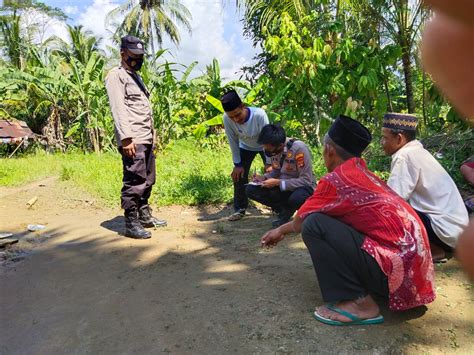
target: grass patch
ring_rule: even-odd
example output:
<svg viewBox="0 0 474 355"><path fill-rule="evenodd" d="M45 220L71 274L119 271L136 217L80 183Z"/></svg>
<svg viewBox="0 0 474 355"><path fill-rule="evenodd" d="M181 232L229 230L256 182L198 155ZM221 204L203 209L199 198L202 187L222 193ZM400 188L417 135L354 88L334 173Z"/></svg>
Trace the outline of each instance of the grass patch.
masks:
<svg viewBox="0 0 474 355"><path fill-rule="evenodd" d="M228 147L213 150L197 148L196 144L192 141L177 141L156 157L157 180L152 193L151 202L163 206L174 204L188 205L220 203L230 201L232 197L232 186L230 175L232 164L230 151ZM117 206L120 202L120 190L122 186L122 166L120 154L114 153L106 153L98 154L88 153L52 154L39 153L32 155L10 159L2 159L0 166L0 186L18 186L52 176L58 176L61 180L70 182L82 188L103 201L106 205ZM262 164L255 159L256 164Z"/></svg>
<svg viewBox="0 0 474 355"><path fill-rule="evenodd" d="M213 150L199 148L193 141L178 141L171 145L161 154L156 158L157 179L152 200L160 205L169 205L173 204L194 205L208 203L219 203L229 201L232 197L232 183L230 177L230 173L233 167L230 152L227 147Z"/></svg>
<svg viewBox="0 0 474 355"><path fill-rule="evenodd" d="M121 164L119 155L112 153L94 154L90 153L50 154L46 154L41 152L34 155L30 155L18 158L8 159L2 159L0 166L0 186L18 186L52 176L57 176L63 181L69 181L98 197L108 204L112 204L118 201L117 194L121 186Z"/></svg>
<svg viewBox="0 0 474 355"><path fill-rule="evenodd" d="M61 167L61 163L58 158L58 156L53 156L42 153L18 158L4 159L0 159L0 186L20 186L30 182L42 179L50 176L57 175L59 170Z"/></svg>
<svg viewBox="0 0 474 355"><path fill-rule="evenodd" d="M232 165L230 149L226 146L218 149L202 148L192 140L181 140L170 145L156 157L157 180L152 192L151 203L161 206L165 206L174 204L187 205L226 203L231 201L233 190L230 174ZM0 186L18 186L52 176L57 176L63 181L74 184L111 206L118 206L120 202L120 192L122 185L122 167L121 158L118 153L104 153L100 154L86 153L48 154L40 152L35 154L9 159L0 159ZM375 141L364 155L370 169L384 179L388 178L390 166L390 158L383 155L379 145ZM444 157L439 159L461 188L463 182L459 175L458 164L468 154L463 150L443 149ZM312 148L313 170L317 179L326 173L320 147ZM264 167L258 155L253 162L259 172Z"/></svg>

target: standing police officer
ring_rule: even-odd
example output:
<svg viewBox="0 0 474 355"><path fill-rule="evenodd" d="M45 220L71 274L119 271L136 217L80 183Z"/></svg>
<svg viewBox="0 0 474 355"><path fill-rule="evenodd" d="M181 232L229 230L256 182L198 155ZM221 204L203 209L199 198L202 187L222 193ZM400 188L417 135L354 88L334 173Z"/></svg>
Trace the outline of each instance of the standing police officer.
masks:
<svg viewBox="0 0 474 355"><path fill-rule="evenodd" d="M143 64L144 50L144 43L136 37L126 36L121 39L121 65L111 70L106 77L105 82L115 126L115 133L120 152L122 156L123 168L123 186L121 192L121 206L125 210L126 236L138 239L148 239L152 234L143 227L166 226L166 221L157 219L152 216L148 200L151 194L152 187L155 182L155 157L153 151L155 139L151 104L149 100L150 94L138 72Z"/></svg>

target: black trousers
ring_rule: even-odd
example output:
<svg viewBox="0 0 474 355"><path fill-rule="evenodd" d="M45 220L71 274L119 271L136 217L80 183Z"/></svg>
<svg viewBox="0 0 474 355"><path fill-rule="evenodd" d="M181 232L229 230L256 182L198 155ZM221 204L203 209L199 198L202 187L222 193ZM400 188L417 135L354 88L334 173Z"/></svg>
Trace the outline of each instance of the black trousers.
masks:
<svg viewBox="0 0 474 355"><path fill-rule="evenodd" d="M305 218L302 227L302 234L303 240L310 253L324 301L329 302L334 302L357 299L371 293L387 298L389 293L388 286L388 280L375 260L361 248L365 238L362 234L336 219L320 213L313 213Z"/></svg>
<svg viewBox="0 0 474 355"><path fill-rule="evenodd" d="M259 154L261 157L264 164L265 164L265 157L262 151L258 152L250 151L240 148L240 153L242 165L244 169L244 174L243 178L240 178L239 181L233 183L234 189L234 199L233 203L235 211L243 210L247 209L248 205L248 200L247 196L245 192L245 186L249 181L248 179L251 165L256 155Z"/></svg>
<svg viewBox="0 0 474 355"><path fill-rule="evenodd" d="M246 188L246 193L249 198L272 208L276 213L284 213L288 216L291 217L297 209L299 209L306 199L312 195L314 191L311 186L307 186L298 188L293 191L281 191L279 187L269 188L265 188L257 186L249 185Z"/></svg>
<svg viewBox="0 0 474 355"><path fill-rule="evenodd" d="M453 248L446 244L437 236L432 227L430 219L427 215L422 212L415 210L422 222L426 229L428 236L430 244L434 244L442 248L444 251L449 252L453 252Z"/></svg>
<svg viewBox="0 0 474 355"><path fill-rule="evenodd" d="M121 192L121 205L123 209L127 210L140 207L141 206L147 204L156 178L156 173L155 158L151 144L135 144L136 154L134 158L129 158L123 154L122 148L118 148L122 156L123 168L123 186Z"/></svg>

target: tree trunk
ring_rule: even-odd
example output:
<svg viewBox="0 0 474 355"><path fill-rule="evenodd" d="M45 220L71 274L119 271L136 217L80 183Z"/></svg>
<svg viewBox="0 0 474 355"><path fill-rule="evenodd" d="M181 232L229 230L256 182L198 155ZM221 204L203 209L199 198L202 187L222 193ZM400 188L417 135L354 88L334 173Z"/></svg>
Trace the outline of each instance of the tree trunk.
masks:
<svg viewBox="0 0 474 355"><path fill-rule="evenodd" d="M404 45L402 51L402 59L404 75L405 83L407 108L409 113L415 113L415 105L413 87L411 60L410 52L406 45Z"/></svg>
<svg viewBox="0 0 474 355"><path fill-rule="evenodd" d="M338 39L338 34L335 30L331 35L331 41L332 41L331 45L332 49L335 49L337 45ZM340 9L341 3L340 5L340 0L337 0L336 8L335 21L338 21L339 19L340 13Z"/></svg>
<svg viewBox="0 0 474 355"><path fill-rule="evenodd" d="M315 107L317 115L316 130L316 142L320 147L322 144L320 136L320 132L321 116L320 108L318 102L315 102Z"/></svg>
<svg viewBox="0 0 474 355"><path fill-rule="evenodd" d="M392 112L394 111L393 108L391 97L388 85L388 80L385 69L384 72L384 86L388 103L388 107L390 112Z"/></svg>
<svg viewBox="0 0 474 355"><path fill-rule="evenodd" d="M426 103L427 100L426 95L426 74L424 70L422 70L422 80L423 78L422 85L422 95L423 119L424 126L426 129L427 124L427 120Z"/></svg>
<svg viewBox="0 0 474 355"><path fill-rule="evenodd" d="M51 108L49 117L48 118L46 124L42 129L42 134L45 138L46 144L49 148L53 147L59 149L64 150L64 144L62 128L59 111L57 107L53 105Z"/></svg>
<svg viewBox="0 0 474 355"><path fill-rule="evenodd" d="M408 0L401 0L398 2L394 2L397 7L396 11L397 15L398 38L398 42L402 50L402 62L404 74L406 98L406 106L409 113L415 113L415 107L413 83L413 76L411 62L411 50L413 44L411 40L412 36L409 19L410 9Z"/></svg>
<svg viewBox="0 0 474 355"><path fill-rule="evenodd" d="M394 112L393 107L392 101L389 88L388 81L388 75L386 67L384 65L383 70L383 82L388 105L389 112ZM374 22L374 31L377 35L377 46L380 50L381 46L381 35L380 35L382 32L381 27L382 25L380 21L376 21L378 22Z"/></svg>
<svg viewBox="0 0 474 355"><path fill-rule="evenodd" d="M96 132L96 128L90 126L92 125L91 119L89 114L87 114L87 120L88 126L91 128L87 128L87 130L89 141L95 153L99 153L100 151L100 149L98 139L98 135Z"/></svg>

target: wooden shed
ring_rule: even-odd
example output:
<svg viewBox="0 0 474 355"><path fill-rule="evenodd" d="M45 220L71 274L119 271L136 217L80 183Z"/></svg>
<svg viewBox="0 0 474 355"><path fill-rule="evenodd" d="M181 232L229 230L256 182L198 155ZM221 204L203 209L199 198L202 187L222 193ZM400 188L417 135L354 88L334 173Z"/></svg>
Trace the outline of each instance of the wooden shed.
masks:
<svg viewBox="0 0 474 355"><path fill-rule="evenodd" d="M0 120L0 144L9 144L14 143L18 144L22 142L30 139L34 139L35 135L24 121L14 120L16 121L8 120Z"/></svg>

